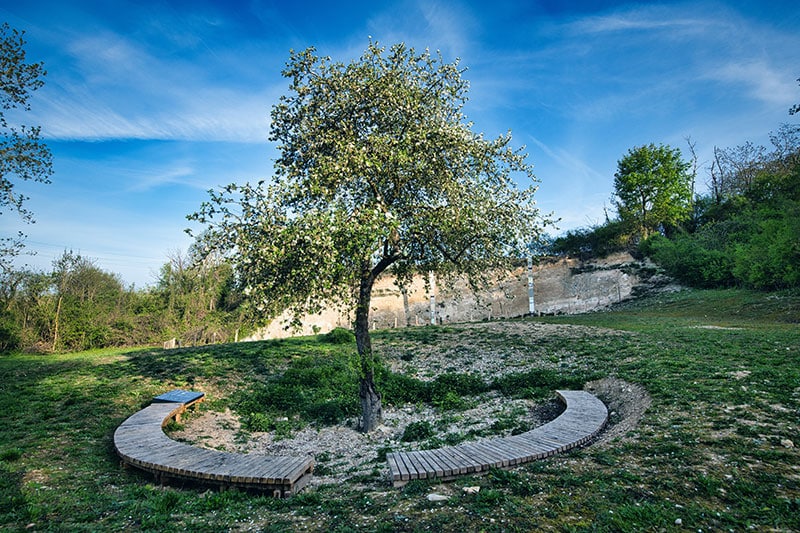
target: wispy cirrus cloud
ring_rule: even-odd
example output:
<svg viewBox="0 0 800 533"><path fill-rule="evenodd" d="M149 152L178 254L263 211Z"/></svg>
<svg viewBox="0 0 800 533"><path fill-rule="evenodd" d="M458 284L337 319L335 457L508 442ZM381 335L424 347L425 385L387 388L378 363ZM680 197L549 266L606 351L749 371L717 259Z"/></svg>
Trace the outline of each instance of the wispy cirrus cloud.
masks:
<svg viewBox="0 0 800 533"><path fill-rule="evenodd" d="M797 97L797 89L792 76L797 74L797 70L793 71L787 66L781 68L762 59L754 59L746 62L730 62L710 71L708 77L732 87L737 87L755 100L771 105L783 106L788 108Z"/></svg>
<svg viewBox="0 0 800 533"><path fill-rule="evenodd" d="M230 50L211 55L203 49L199 61L196 55L164 55L151 52L148 43L118 34L106 29L90 35L74 34L68 36L63 52L65 61L58 70L50 70L45 87L36 94L32 117L43 125L43 133L47 138L81 140L132 139L264 142L268 134L269 110L284 85L277 70L265 69L261 74L250 58ZM250 70L250 76L243 75L242 70Z"/></svg>
<svg viewBox="0 0 800 533"><path fill-rule="evenodd" d="M43 124L42 131L45 138L55 140L90 140L94 141L124 139L223 141L262 143L267 139L269 124L269 108L275 101L269 92L258 95L246 95L230 91L207 92L200 95L187 95L187 100L175 105L164 104L146 113L139 113L134 110L119 108L110 103L93 98L81 99L81 90L69 89L65 92L56 92L39 99L32 116Z"/></svg>

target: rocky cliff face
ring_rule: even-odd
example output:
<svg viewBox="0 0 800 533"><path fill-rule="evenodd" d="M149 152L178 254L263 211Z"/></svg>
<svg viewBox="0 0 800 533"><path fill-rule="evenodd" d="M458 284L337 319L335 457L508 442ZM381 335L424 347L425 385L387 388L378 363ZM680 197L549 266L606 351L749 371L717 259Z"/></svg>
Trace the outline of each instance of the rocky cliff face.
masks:
<svg viewBox="0 0 800 533"><path fill-rule="evenodd" d="M638 261L628 254L615 254L600 260L585 262L569 258L545 259L533 266L534 312L540 314L571 314L596 310L633 297L657 283L652 266ZM530 313L527 266L521 266L492 285L488 290L476 295L469 291L465 282L459 281L451 288L437 287L434 292L435 322L439 324L519 317ZM425 289L425 279L419 275L404 292L399 289L392 278L387 276L378 280L373 291L371 315L372 324L375 329L432 324L431 293ZM331 309L320 314L304 317L301 331L286 330L285 317L281 317L246 340L258 340L327 332L337 326L351 327L351 317Z"/></svg>

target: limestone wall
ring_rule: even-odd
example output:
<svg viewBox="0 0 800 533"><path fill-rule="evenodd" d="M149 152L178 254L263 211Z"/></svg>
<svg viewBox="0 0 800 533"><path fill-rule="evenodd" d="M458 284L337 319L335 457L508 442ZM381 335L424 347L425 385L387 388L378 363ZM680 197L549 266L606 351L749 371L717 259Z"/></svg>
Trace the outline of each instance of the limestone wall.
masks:
<svg viewBox="0 0 800 533"><path fill-rule="evenodd" d="M543 260L533 267L535 312L543 314L571 314L595 310L632 297L634 289L650 283L642 274L644 266L628 254L616 254L603 259L587 263L574 259L564 258ZM529 313L528 284L527 267L523 266L497 282L488 290L476 296L467 287L466 282L458 282L452 290L437 285L435 293L436 313L435 319L437 323L476 321L518 317ZM384 277L378 280L373 290L371 319L374 329L431 324L430 295L425 288L425 281L421 276L416 278L404 294L394 283L393 277ZM337 326L350 327L352 319L331 308L324 313L305 317L301 331L289 331L285 325L285 319L279 318L247 340L256 340L327 332Z"/></svg>

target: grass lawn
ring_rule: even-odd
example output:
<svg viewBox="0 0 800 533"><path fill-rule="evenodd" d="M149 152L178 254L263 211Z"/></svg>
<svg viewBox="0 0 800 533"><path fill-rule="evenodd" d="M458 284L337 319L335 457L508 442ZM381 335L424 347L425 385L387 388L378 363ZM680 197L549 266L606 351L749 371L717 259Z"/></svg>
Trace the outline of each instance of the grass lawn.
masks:
<svg viewBox="0 0 800 533"><path fill-rule="evenodd" d="M440 484L414 481L402 489L391 488L379 472L386 466L377 459L374 476L358 476L344 485L321 486L284 501L243 492L157 486L146 474L122 469L112 447L113 431L122 420L171 387L194 388L208 393L205 409L254 407L245 397L265 378L279 378L295 360L351 360L354 345L321 342L312 338L179 349L110 350L58 355L0 355L0 530L39 531L214 531L237 530L286 531L679 531L800 531L800 295L731 291L691 291L655 296L621 305L612 312L532 319L541 322L586 326L573 334L532 341L520 336L482 335L480 328L471 329L467 340L459 327L425 327L377 332L375 348L387 358L413 359L416 345L458 347L458 357L484 357L508 346L529 352L545 369L615 377L645 387L653 402L635 429L617 439L507 471ZM582 362L581 368L562 367L560 354ZM451 496L445 502L430 502L425 496L433 491ZM480 485L478 494L463 494L461 487Z"/></svg>

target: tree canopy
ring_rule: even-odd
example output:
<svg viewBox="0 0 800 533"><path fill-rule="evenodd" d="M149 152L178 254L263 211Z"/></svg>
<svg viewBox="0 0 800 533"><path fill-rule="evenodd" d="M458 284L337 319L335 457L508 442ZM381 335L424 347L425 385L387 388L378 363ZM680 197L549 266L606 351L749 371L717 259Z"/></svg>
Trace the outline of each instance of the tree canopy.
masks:
<svg viewBox="0 0 800 533"><path fill-rule="evenodd" d="M506 266L512 257L521 257L525 244L537 238L545 221L534 204L534 176L523 151L512 149L510 133L491 140L473 131L463 112L468 86L458 62L446 63L440 54L420 53L400 43L387 50L372 41L361 57L347 65L316 55L314 48L292 53L283 73L291 82L289 90L272 109L271 140L277 143L280 155L275 164L275 178L268 183L230 185L217 192L190 218L209 225L203 237L208 248L229 251L245 290L261 312L274 315L288 308L301 315L338 301L356 310L355 330L362 367L362 395L373 395L371 407L365 406L364 429L371 429L368 408L380 419L380 398L372 385L372 355L368 327L370 293L375 279L389 267L402 283L417 271L464 272L477 282L494 267ZM530 186L517 188L515 177L530 181Z"/></svg>
<svg viewBox="0 0 800 533"><path fill-rule="evenodd" d="M615 175L615 204L621 219L637 228L641 236L645 238L657 229L676 225L689 217L691 212L692 190L692 176L689 171L690 164L682 160L680 150L664 145L657 146L652 144L633 148L618 162L618 169Z"/></svg>
<svg viewBox="0 0 800 533"><path fill-rule="evenodd" d="M24 32L12 29L7 23L0 24L0 216L8 209L15 211L27 222L33 221L33 214L24 207L27 197L15 190L15 184L22 180L49 183L52 172L52 155L41 139L39 127L12 124L6 115L7 111L17 108L26 111L30 109L28 101L31 93L43 85L42 77L46 74L41 63L26 63ZM23 247L22 240L24 235L0 237L0 268L6 273L10 267L10 261Z"/></svg>

